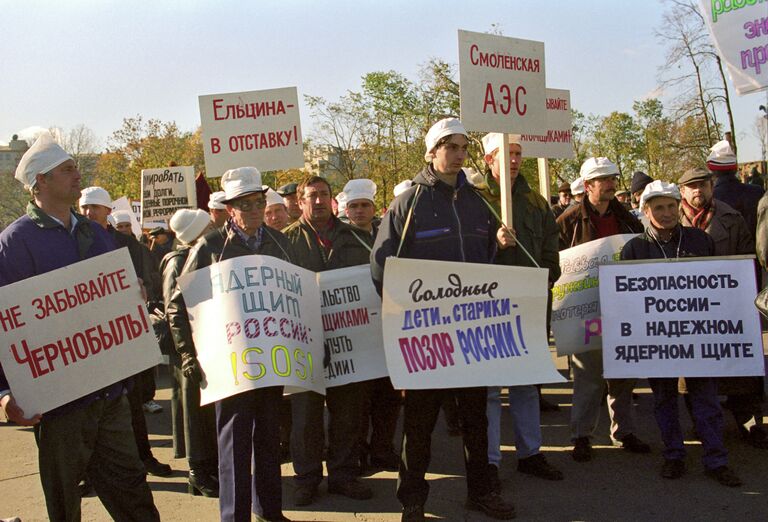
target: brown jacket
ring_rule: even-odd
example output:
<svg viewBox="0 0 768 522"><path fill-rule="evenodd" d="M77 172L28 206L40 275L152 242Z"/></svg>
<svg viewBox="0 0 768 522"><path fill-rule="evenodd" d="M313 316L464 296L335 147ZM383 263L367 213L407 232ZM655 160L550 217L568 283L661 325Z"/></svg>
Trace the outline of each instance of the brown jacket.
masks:
<svg viewBox="0 0 768 522"><path fill-rule="evenodd" d="M589 216L586 205L591 205L586 197L584 201L567 209L556 221L560 229L560 246L561 250L579 245L599 238ZM621 234L642 233L643 225L615 198L609 202L608 210L616 216Z"/></svg>
<svg viewBox="0 0 768 522"><path fill-rule="evenodd" d="M716 199L712 201L715 206L714 215L705 231L712 237L715 243L715 256L750 254L754 253L754 242L742 215L732 207L724 202ZM683 226L689 227L693 226L691 221L687 217L680 206L680 221Z"/></svg>

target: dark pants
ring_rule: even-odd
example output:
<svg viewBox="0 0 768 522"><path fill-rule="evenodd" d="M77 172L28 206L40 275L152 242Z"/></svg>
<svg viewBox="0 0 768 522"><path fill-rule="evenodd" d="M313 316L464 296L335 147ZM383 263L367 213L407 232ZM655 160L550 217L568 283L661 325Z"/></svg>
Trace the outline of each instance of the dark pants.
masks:
<svg viewBox="0 0 768 522"><path fill-rule="evenodd" d="M477 498L490 492L487 454L488 450L486 409L487 387L469 388L414 390L406 390L404 409L404 423L400 466L397 491L397 497L404 506L423 505L426 501L430 487L424 477L429 465L431 456L431 437L442 403L446 396L455 395L462 429L468 492L469 498Z"/></svg>
<svg viewBox="0 0 768 522"><path fill-rule="evenodd" d="M373 459L383 459L394 453L394 446L393 441L402 402L400 392L394 389L389 376L368 381L365 399L362 406L361 443L362 449ZM370 442L367 441L370 429Z"/></svg>
<svg viewBox="0 0 768 522"><path fill-rule="evenodd" d="M727 453L723 440L723 413L717 398L717 383L715 378L686 378L686 385L692 409L692 413L696 431L702 442L703 449L702 462L706 468L713 469L727 464ZM663 454L665 459L684 459L686 454L684 444L684 439L680 423L678 408L679 395L677 378L648 378L654 397L654 412L665 446Z"/></svg>
<svg viewBox="0 0 768 522"><path fill-rule="evenodd" d="M136 385L141 388L141 393L140 395L142 403L146 402L153 399L156 393L155 372L156 367L151 367L140 373L136 379Z"/></svg>
<svg viewBox="0 0 768 522"><path fill-rule="evenodd" d="M108 400L101 399L83 408L52 418L45 418L34 428L38 446L40 477L46 500L48 514L50 521L81 521L80 495L77 483L85 476L93 486L97 494L110 515L115 521L160 521L146 478L146 472L138 456L132 432L129 406L125 397Z"/></svg>
<svg viewBox="0 0 768 522"><path fill-rule="evenodd" d="M152 457L152 454L148 438L148 432L145 415L143 409L143 392L141 384L141 374L137 374L133 379L134 381L133 386L127 394L130 410L131 421L135 442L140 460L144 461Z"/></svg>
<svg viewBox="0 0 768 522"><path fill-rule="evenodd" d="M329 448L327 462L329 483L342 483L354 479L357 475L360 455L359 438L362 408L367 382L361 382L326 389L326 396L311 392L304 392L292 395L292 416L291 453L296 483L301 486L317 486L323 479L322 459L324 440L324 403L327 403L329 414Z"/></svg>
<svg viewBox="0 0 768 522"><path fill-rule="evenodd" d="M217 431L215 404L209 404L204 406L200 406L200 388L198 384L192 383L178 371L181 388L180 392L183 411L183 423L184 443L190 469L196 472L203 472L215 475L218 466Z"/></svg>
<svg viewBox="0 0 768 522"><path fill-rule="evenodd" d="M278 519L282 513L282 493L279 454L279 421L283 387L268 387L238 394L215 403L219 459L220 515L222 522L250 522L253 500L258 497L265 519Z"/></svg>
<svg viewBox="0 0 768 522"><path fill-rule="evenodd" d="M186 458L186 447L184 433L184 412L181 389L181 381L183 377L180 366L180 360L177 364L171 356L171 364L168 366L171 380L171 408L172 436L174 452L174 458Z"/></svg>

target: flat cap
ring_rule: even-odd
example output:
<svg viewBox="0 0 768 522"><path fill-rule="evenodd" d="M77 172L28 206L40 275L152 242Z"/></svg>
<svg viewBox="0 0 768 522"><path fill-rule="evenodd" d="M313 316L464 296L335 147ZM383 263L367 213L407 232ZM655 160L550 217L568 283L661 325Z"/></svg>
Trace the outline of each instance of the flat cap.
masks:
<svg viewBox="0 0 768 522"><path fill-rule="evenodd" d="M707 180L711 179L712 174L709 170L701 168L694 168L688 170L679 178L678 183L679 186L683 186L690 183Z"/></svg>

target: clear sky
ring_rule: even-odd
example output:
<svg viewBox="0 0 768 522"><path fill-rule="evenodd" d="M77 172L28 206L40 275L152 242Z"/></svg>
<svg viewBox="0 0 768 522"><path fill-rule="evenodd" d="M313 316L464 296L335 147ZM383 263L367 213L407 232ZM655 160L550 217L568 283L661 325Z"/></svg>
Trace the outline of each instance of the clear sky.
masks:
<svg viewBox="0 0 768 522"><path fill-rule="evenodd" d="M528 0L471 1L433 0L348 1L314 0L172 1L0 0L0 141L8 142L13 133L30 126L71 128L81 123L91 128L102 143L129 115L175 121L185 131L199 126L198 95L291 86L297 86L300 94L320 95L330 99L359 88L363 73L393 69L416 81L420 65L433 56L458 63L457 29L487 32L495 22L506 36L545 41L547 87L570 89L573 107L583 112L605 115L615 110L631 112L632 102L657 92L657 70L664 60L664 50L653 36L665 6L655 1L584 0L580 1ZM752 128L759 105L767 103L765 93L733 98L741 162L760 159L760 146ZM305 135L312 122L305 107L301 114Z"/></svg>

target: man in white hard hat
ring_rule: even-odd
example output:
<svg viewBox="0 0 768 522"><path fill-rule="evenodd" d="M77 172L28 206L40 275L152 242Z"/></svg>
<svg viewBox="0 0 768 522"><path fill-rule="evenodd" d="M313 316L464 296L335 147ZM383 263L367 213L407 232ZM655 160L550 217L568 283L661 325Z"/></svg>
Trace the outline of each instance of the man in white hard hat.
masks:
<svg viewBox="0 0 768 522"><path fill-rule="evenodd" d="M228 218L228 216L224 202L225 196L224 191L218 191L212 193L209 198L208 206L212 221L216 227L222 227Z"/></svg>
<svg viewBox="0 0 768 522"><path fill-rule="evenodd" d="M376 217L375 196L377 187L375 183L369 179L353 179L346 183L343 192L345 194L344 201L344 212L350 223L372 235L375 235L374 224L374 220Z"/></svg>
<svg viewBox="0 0 768 522"><path fill-rule="evenodd" d="M281 230L287 226L290 222L290 217L288 213L283 199L277 192L270 188L268 188L266 195L267 205L265 211L265 223L269 226L277 230Z"/></svg>
<svg viewBox="0 0 768 522"><path fill-rule="evenodd" d="M606 383L608 387L608 408L611 419L611 437L614 443L633 453L649 453L650 447L636 436L632 400L632 393L637 379L603 379L602 350L593 350L573 355L573 406L571 412L571 435L574 445L572 456L578 463L592 460L591 438L598 424ZM643 229L640 223L615 197L616 187L619 171L615 164L605 157L594 157L586 159L580 170L580 177L584 182L586 194L582 202L566 210L557 220L560 230L561 247L567 248L616 234L637 233Z"/></svg>
<svg viewBox="0 0 768 522"><path fill-rule="evenodd" d="M9 420L19 425L35 427L40 477L50 520L79 520L81 516L79 482L84 476L95 486L97 493L111 517L117 520L136 520L159 521L159 516L146 481L146 471L139 458L133 436L129 404L125 396L128 386L127 381L119 381L45 413L21 410L14 398L4 373L0 365L0 404ZM44 133L24 154L14 174L32 197L25 214L0 232L0 286L4 286L64 267L115 250L115 243L103 227L73 212L71 208L81 195L80 173L73 159L55 142L50 134Z"/></svg>
<svg viewBox="0 0 768 522"><path fill-rule="evenodd" d="M494 263L509 266L539 266L548 270L550 288L560 276L558 245L559 230L547 201L537 193L533 191L519 171L522 160L522 148L519 135L509 135L510 162L508 166L512 197L514 231L506 229L499 239L499 248ZM518 462L517 468L520 472L548 480L562 480L563 474L548 462L541 451L542 437L540 422L539 391L535 385L509 386L509 408L513 421ZM501 491L499 472L501 461L501 387L493 386L488 388L487 414L488 418L488 462L493 484L497 491ZM499 157L504 135L497 133L490 133L483 136L484 160L489 169L482 184L476 185L499 215L501 211L500 179L501 175Z"/></svg>
<svg viewBox="0 0 768 522"><path fill-rule="evenodd" d="M446 118L432 125L425 138L425 160L429 163L413 180L414 185L394 199L382 221L371 256L372 278L378 290L382 292L384 269L387 258L398 254L402 257L490 264L494 262L498 235L504 232L480 195L468 181L463 166L467 157L468 135L458 118ZM509 519L515 516L514 507L493 490L488 465L487 417L486 412L487 387L405 390L404 425L397 495L403 507L402 520L407 521L424 521L424 505L428 497L429 483L424 479L430 463L431 439L434 423L444 397L456 398L462 423L468 491L467 507L498 519ZM409 226L404 226L410 214Z"/></svg>

